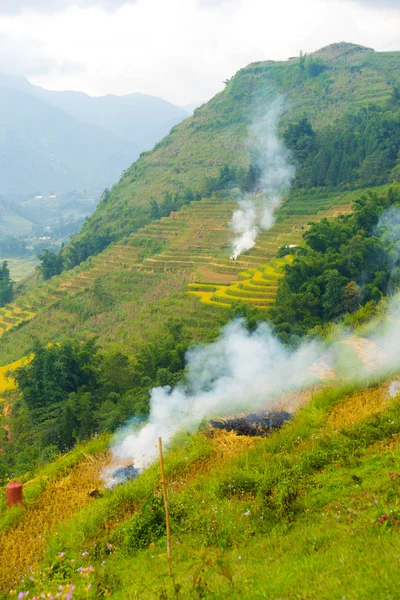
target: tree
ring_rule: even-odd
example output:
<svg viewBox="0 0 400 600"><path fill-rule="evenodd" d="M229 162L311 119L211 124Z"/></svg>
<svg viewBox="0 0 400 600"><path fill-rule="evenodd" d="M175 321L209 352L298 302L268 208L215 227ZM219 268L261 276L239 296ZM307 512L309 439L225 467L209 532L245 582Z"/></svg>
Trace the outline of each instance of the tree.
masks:
<svg viewBox="0 0 400 600"><path fill-rule="evenodd" d="M322 325L341 316L346 312L352 313L370 301L379 302L384 295L392 293L398 288L400 280L400 261L398 251L398 242L400 230L396 220L400 198L400 187L396 184L390 188L386 194L379 195L375 193L364 194L353 203L353 213L332 219L325 219L313 224L304 236L304 242L298 249L292 263L286 266L284 278L280 281L274 305L271 309L270 316L279 335L287 341L289 334L304 335L313 327Z"/></svg>
<svg viewBox="0 0 400 600"><path fill-rule="evenodd" d="M160 217L160 208L157 202L153 199L150 203L150 216L152 220L158 220Z"/></svg>
<svg viewBox="0 0 400 600"><path fill-rule="evenodd" d="M4 261L0 270L0 307L5 305L11 301L13 297L13 283L10 277L10 272L8 268L8 264L7 261Z"/></svg>
<svg viewBox="0 0 400 600"><path fill-rule="evenodd" d="M38 268L42 275L45 280L47 280L56 275L60 274L63 269L63 258L60 252L56 254L46 249L38 257L42 264Z"/></svg>
<svg viewBox="0 0 400 600"><path fill-rule="evenodd" d="M362 295L359 287L355 281L351 281L344 287L344 292L343 305L346 312L351 313L355 312L358 309L362 299Z"/></svg>

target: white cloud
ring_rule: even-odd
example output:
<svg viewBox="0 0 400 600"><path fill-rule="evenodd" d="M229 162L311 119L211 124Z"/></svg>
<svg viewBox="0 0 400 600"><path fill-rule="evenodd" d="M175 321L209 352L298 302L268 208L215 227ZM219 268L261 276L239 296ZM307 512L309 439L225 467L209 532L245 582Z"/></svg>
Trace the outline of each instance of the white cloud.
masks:
<svg viewBox="0 0 400 600"><path fill-rule="evenodd" d="M45 43L28 36L15 35L6 33L1 33L0 38L0 72L14 75L37 76L50 76L48 75L64 76L70 74L80 73L84 70L82 66L71 62L67 60L58 62L47 53Z"/></svg>
<svg viewBox="0 0 400 600"><path fill-rule="evenodd" d="M372 7L378 9L387 8L391 8L400 11L400 7L399 0L355 0L358 4L363 5L368 7Z"/></svg>
<svg viewBox="0 0 400 600"><path fill-rule="evenodd" d="M391 19L371 0L284 0L274 3L263 0L139 0L124 5L118 0L88 1L37 0L34 6L69 6L63 11L45 15L34 12L0 16L0 33L23 37L33 36L43 44L42 55L59 64L84 64L86 71L82 73L55 69L35 75L32 82L55 89L79 89L97 95L108 93L122 94L140 92L162 96L176 103L183 104L207 99L223 88L222 82L251 61L286 59L300 51L311 52L325 45L344 40L362 44L380 50L400 49L400 12L391 11ZM17 6L27 5L28 0L13 0ZM120 10L107 12L111 4Z"/></svg>
<svg viewBox="0 0 400 600"><path fill-rule="evenodd" d="M22 12L31 12L52 13L65 10L71 7L77 6L83 8L98 7L110 11L118 10L122 6L127 3L132 3L136 0L0 0L0 14L14 14Z"/></svg>

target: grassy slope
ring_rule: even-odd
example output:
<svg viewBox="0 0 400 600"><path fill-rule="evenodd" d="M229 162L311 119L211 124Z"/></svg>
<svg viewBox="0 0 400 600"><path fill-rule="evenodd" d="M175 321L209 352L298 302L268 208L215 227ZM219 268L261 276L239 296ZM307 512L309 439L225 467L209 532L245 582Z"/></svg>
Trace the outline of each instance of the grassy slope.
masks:
<svg viewBox="0 0 400 600"><path fill-rule="evenodd" d="M393 579L393 561L397 560L397 513L383 524L377 519L389 510L397 511L398 426L400 411L396 398L389 406L384 386L376 395L367 389L361 396L324 393L299 413L293 423L263 442L228 436L187 436L167 459L174 522L174 569L184 597L205 593L208 597L353 598L396 598L398 584ZM0 326L5 331L0 343L0 364L7 364L27 354L34 335L51 342L71 336L99 335L103 345L116 344L134 353L142 342L163 331L163 324L170 314L180 315L196 340L211 339L220 324L229 319L229 312L218 306L200 303L186 292L188 283L216 283L213 277L229 278L221 283L240 282L240 272L267 263L281 244L298 241L300 225L324 210L340 210L350 198L342 195L323 198L297 198L283 205L275 230L261 238L257 247L234 266L227 261L229 201L222 201L215 211L207 199L150 226L71 272L30 289L1 313ZM27 512L4 513L3 551L0 563L0 589L24 589L32 583L17 583L26 567L45 569L35 580L45 579L44 592L55 591L60 583L75 581L79 597L97 597L110 590L116 598L171 597L171 583L166 576L164 537L137 553L128 548L124 522L142 508L154 489L159 497L158 469L151 469L137 481L95 500L88 496L104 458L105 443L101 440L97 467L74 500L74 486L82 486L86 467L78 453L66 469L50 465L51 476L34 475ZM390 92L389 80L398 80L398 54L379 54L352 48L336 57L334 47L324 51L332 70L316 80L297 81L297 63L255 64L241 71L224 92L175 129L174 133L132 167L113 191L112 202L98 210L85 227L115 230L122 236L129 232L129 208L183 185L194 187L225 162L241 164L247 161L243 143L249 118L248 107L273 85L297 103L290 115L301 114L307 105L310 116L320 115L321 122L331 122L349 106L387 99ZM49 538L48 555L42 542L35 540L34 551L29 550L30 520L41 523ZM146 257L141 254L149 238L162 242L160 254ZM96 570L83 577L75 570L90 563ZM48 509L48 499L64 493L53 511ZM14 327L25 320L30 321L20 329ZM92 581L93 591L82 591ZM64 500L69 508L61 514ZM194 590L196 570L200 577ZM201 554L202 542L209 548ZM43 488L48 495L41 501Z"/></svg>
<svg viewBox="0 0 400 600"><path fill-rule="evenodd" d="M33 285L33 280L25 285L26 292L12 305L0 311L0 333L4 333L0 347L0 364L4 365L26 354L36 334L44 340L60 340L71 335L99 335L103 344L116 343L131 352L152 332L159 333L163 322L172 311L181 316L193 333L194 339L209 339L220 323L230 317L223 311L238 299L262 308L269 307L276 289L277 269L264 273L265 266L282 243L300 243L302 227L316 214L351 201L352 193L345 199L341 193L321 197L305 195L293 198L282 207L275 229L260 236L257 246L234 266L227 261L230 234L227 225L234 205L228 201L204 200L167 219L152 223L126 241L130 250L111 247L100 256L46 284ZM195 115L174 128L173 132L132 166L114 188L107 204L102 203L85 226L85 231L113 231L122 237L131 230L130 211L138 204L147 204L152 197L160 199L165 191L188 186L196 189L206 177L214 174L222 164L245 164L248 160L245 141L248 124L271 95L271 89L284 92L289 99L290 110L284 117L283 124L306 111L317 127L322 123L331 122L353 106L386 100L393 85L400 77L395 53L378 53L356 46L339 44L318 52L329 69L316 78L303 77L297 63L256 63L238 72L222 93L196 111ZM209 306L196 306L196 298L185 296L186 285L194 282L222 285L211 292L208 288L194 289ZM144 252L149 239L161 244L161 254L145 258ZM108 289L108 301L101 297L101 284ZM240 272L247 272L246 281L241 280ZM32 323L16 329L34 316Z"/></svg>
<svg viewBox="0 0 400 600"><path fill-rule="evenodd" d="M346 388L328 389L318 392L289 425L265 439L237 437L233 434L208 432L181 437L169 452L166 462L173 527L173 567L175 582L183 587L179 597L307 598L326 599L334 597L391 599L398 598L397 564L400 478L399 422L400 408L399 398L388 399L388 381L362 390ZM158 467L151 468L134 482L107 492L99 499L88 498L87 494L105 460L103 441L95 446L77 449L62 469L56 462L45 480L43 472L35 477L44 487L33 486L25 514L17 512L9 522L3 520L2 553L0 579L5 598L9 589L55 592L59 585L75 584L77 598L98 597L105 593L117 598L175 597L167 573L163 527L154 538L145 538L145 528L140 531L145 540L143 549L134 549L131 518L134 513L149 515L149 498L161 496ZM35 552L31 552L28 523L39 520L49 536L47 551L40 541L32 540ZM55 495L68 499L68 511L63 511L58 500L50 518L45 499ZM34 582L17 583L28 568L32 569ZM78 486L76 498L71 497L71 480ZM89 460L92 452L101 454L94 460ZM77 569L90 567L94 569L80 573ZM90 468L89 479L81 474Z"/></svg>
<svg viewBox="0 0 400 600"><path fill-rule="evenodd" d="M282 127L306 113L316 129L333 122L347 111L387 100L391 93L393 84L400 84L400 64L398 52L382 53L349 44L335 44L317 52L328 68L325 72L315 78L302 76L297 62L266 62L254 63L239 71L222 92L206 104L196 110L193 116L175 127L170 134L129 168L119 182L112 190L111 200L105 205L100 205L84 226L83 232L112 232L121 237L131 232L130 217L133 206L148 205L151 199L161 200L166 190L174 192L186 186L198 191L205 177L215 175L222 164L245 165L249 161L246 144L248 126L257 115L263 112L269 99L278 92L288 99L288 109L282 121Z"/></svg>
<svg viewBox="0 0 400 600"><path fill-rule="evenodd" d="M275 294L280 265L274 258L279 247L284 244L299 243L309 220L347 210L355 192L332 194L325 198L311 198L306 201L306 215L302 201L298 201L298 215L290 202L271 231L261 234L254 248L233 264L229 259L229 247L230 233L228 225L235 203L229 200L207 199L196 202L169 217L154 222L130 237L123 243L115 244L98 256L52 280L29 288L10 305L0 309L0 365L5 365L27 354L32 346L33 337L55 342L70 337L84 338L96 334L103 345L115 344L130 353L135 353L143 342L155 335L162 335L164 322L172 315L179 316L195 341L206 341L212 339L221 324L230 319L229 307L234 301L244 301L261 309L269 306ZM146 245L156 240L162 247L162 251L146 258ZM197 295L203 296L207 303L199 303Z"/></svg>

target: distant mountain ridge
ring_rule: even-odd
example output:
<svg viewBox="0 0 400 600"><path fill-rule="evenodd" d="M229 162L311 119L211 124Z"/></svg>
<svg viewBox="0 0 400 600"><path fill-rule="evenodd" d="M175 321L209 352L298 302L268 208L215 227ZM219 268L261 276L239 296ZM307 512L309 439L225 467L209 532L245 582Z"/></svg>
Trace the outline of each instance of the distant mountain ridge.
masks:
<svg viewBox="0 0 400 600"><path fill-rule="evenodd" d="M86 187L100 190L114 182L142 151L150 148L176 124L189 115L186 111L157 97L134 94L126 96L108 96L93 98L84 93L71 91L61 92L47 90L30 84L26 78L0 74L0 194L56 190L58 191Z"/></svg>
<svg viewBox="0 0 400 600"><path fill-rule="evenodd" d="M185 118L189 116L191 111L189 107L179 107L159 97L140 93L136 93L120 96L110 94L103 96L90 96L85 93L77 91L57 91L49 90L33 85L24 77L9 76L0 74L0 88L15 89L29 94L63 110L81 122L88 123L95 125L135 144L141 151L149 149L163 137L168 134L171 128Z"/></svg>

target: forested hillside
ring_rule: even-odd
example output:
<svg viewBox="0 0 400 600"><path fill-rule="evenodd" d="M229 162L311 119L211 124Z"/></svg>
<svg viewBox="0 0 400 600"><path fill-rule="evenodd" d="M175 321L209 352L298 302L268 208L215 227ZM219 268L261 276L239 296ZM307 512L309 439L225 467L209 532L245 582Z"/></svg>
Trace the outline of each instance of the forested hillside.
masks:
<svg viewBox="0 0 400 600"><path fill-rule="evenodd" d="M340 184L351 187L384 183L396 177L397 143L397 123L392 131L391 122L395 122L398 111L400 76L398 53L378 53L373 50L350 44L335 44L307 57L284 63L269 61L252 64L241 70L227 83L224 91L196 110L193 116L174 128L170 135L160 142L153 151L144 155L126 171L122 179L112 190L107 202L102 203L83 229L82 236L106 232L116 238L126 235L137 229L152 199L161 203L166 192L184 194L188 188L194 193L207 194L207 178L218 176L219 169L225 165L248 168L250 160L247 149L248 127L266 108L272 97L281 93L287 100L286 110L281 123L282 134L288 129L285 137L301 165L295 185L310 187L320 186L330 188ZM308 121L305 132L301 130L304 115ZM348 172L358 169L347 179ZM310 173L311 162L314 170Z"/></svg>
<svg viewBox="0 0 400 600"><path fill-rule="evenodd" d="M400 53L382 53L343 42L289 61L253 63L237 73L220 93L129 167L113 187L105 190L97 210L71 242L57 254L44 250L36 274L13 288L6 263L3 267L3 301L0 310L0 482L16 477L24 482L26 509L0 507L0 596L86 598L109 597L209 598L398 598L398 585L392 573L397 554L400 517L398 497L399 386L398 336L400 153ZM254 126L279 94L285 98L278 132L296 169L291 188L276 211L272 226L257 229L253 247L233 258L231 220L239 201L262 198L265 178L252 137L259 130ZM157 466L152 464L158 434L166 441L166 471L172 530L172 567L166 563L166 521Z"/></svg>

